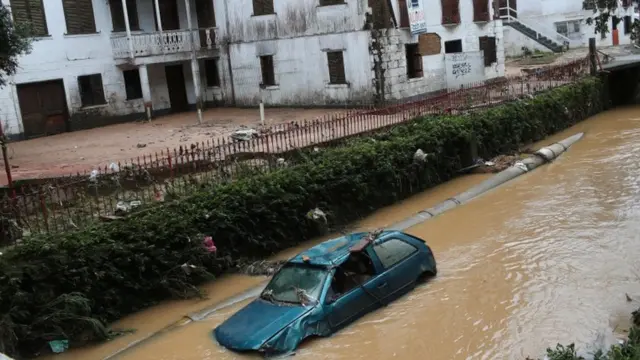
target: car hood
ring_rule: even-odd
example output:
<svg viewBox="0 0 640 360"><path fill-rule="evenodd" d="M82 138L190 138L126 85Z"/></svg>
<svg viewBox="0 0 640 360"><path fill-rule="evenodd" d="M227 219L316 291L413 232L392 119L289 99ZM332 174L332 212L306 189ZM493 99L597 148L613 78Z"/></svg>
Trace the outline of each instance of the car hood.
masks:
<svg viewBox="0 0 640 360"><path fill-rule="evenodd" d="M217 341L223 346L230 349L240 351L258 350L264 343L292 322L312 309L312 307L309 307L274 304L260 299L256 299L224 322L214 330L214 334Z"/></svg>

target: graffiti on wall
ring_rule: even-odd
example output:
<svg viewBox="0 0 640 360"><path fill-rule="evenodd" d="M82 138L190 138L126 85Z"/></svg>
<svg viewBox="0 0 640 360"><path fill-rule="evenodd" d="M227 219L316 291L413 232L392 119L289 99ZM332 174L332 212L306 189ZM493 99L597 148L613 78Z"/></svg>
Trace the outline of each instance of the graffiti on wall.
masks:
<svg viewBox="0 0 640 360"><path fill-rule="evenodd" d="M468 52L445 54L447 86L449 89L458 88L463 85L484 80L484 59L481 51L474 52Z"/></svg>

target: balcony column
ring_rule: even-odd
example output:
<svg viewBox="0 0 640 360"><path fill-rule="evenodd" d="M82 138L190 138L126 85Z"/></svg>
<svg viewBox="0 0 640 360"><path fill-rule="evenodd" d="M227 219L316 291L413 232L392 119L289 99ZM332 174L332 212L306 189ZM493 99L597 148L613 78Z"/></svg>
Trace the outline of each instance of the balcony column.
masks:
<svg viewBox="0 0 640 360"><path fill-rule="evenodd" d="M148 121L151 120L153 110L152 105L151 92L148 75L148 70L147 65L142 65L138 67L139 71L139 74L141 85L146 117Z"/></svg>
<svg viewBox="0 0 640 360"><path fill-rule="evenodd" d="M159 7L159 2L158 0L154 0L155 8L155 12L157 27L157 29L160 35L160 44L162 49L162 53L166 52L165 51L164 40L162 24L162 20Z"/></svg>
<svg viewBox="0 0 640 360"><path fill-rule="evenodd" d="M128 10L127 5L127 0L121 0L122 2L123 12L125 24L128 46L129 46L130 58L134 58L134 49L131 34L131 30L130 26Z"/></svg>
<svg viewBox="0 0 640 360"><path fill-rule="evenodd" d="M194 88L194 92L196 96L197 120L199 125L203 122L202 105L202 99L200 75L199 65L196 54L196 48L194 36L194 30L192 24L191 13L190 0L185 0L185 6L187 14L187 20L189 31L190 44L191 56L191 65Z"/></svg>

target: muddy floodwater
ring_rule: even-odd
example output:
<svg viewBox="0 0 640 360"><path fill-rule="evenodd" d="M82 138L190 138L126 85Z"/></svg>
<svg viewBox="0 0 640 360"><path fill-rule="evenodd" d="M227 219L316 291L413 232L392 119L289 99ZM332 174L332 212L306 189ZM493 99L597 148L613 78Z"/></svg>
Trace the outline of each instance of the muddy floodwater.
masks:
<svg viewBox="0 0 640 360"><path fill-rule="evenodd" d="M305 342L295 357L301 359L523 359L527 356L541 356L547 346L573 342L584 349L589 344L611 344L626 325L629 313L640 305L636 300L628 302L625 294L640 301L640 135L640 108L634 107L603 113L537 145L545 145L581 131L587 135L559 159L492 191L469 203L412 228L407 231L427 240L438 260L438 277L387 307L366 316L332 337ZM235 354L220 348L212 338L211 330L247 303L246 301L213 314L210 318L180 327L144 342L112 358L126 360L195 360L252 358ZM206 301L169 303L123 320L118 325L142 329L135 333L96 347L65 353L52 359L102 359L135 340L141 339L162 323L167 324L196 309L259 283L263 278L229 277L208 287L214 297ZM353 228L370 229L385 226L456 194L485 179L486 174L461 178L383 210L357 224ZM285 257L313 244L309 243L280 255Z"/></svg>

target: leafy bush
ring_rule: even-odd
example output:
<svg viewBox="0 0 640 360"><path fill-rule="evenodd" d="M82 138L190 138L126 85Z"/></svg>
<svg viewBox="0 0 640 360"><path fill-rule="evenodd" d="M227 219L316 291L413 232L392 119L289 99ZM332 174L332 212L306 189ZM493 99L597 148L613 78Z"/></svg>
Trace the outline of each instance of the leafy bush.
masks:
<svg viewBox="0 0 640 360"><path fill-rule="evenodd" d="M110 334L104 325L125 315L171 297L181 298L200 295L196 285L227 270L240 258L261 258L297 244L327 230L305 216L309 210L318 207L327 212L331 225L346 224L379 208L452 178L461 166L461 157L468 153L471 139L476 139L479 154L486 158L517 149L521 144L531 142L568 127L601 110L601 83L596 79L586 79L577 83L548 91L532 99L521 100L472 115L429 118L420 118L386 132L351 141L345 146L308 154L305 161L272 173L258 175L227 184L204 184L190 197L149 210L130 218L60 235L41 236L11 250L0 257L0 352L23 355L40 351L50 340L69 339L72 346L88 341L107 338ZM202 243L205 236L212 236L218 249L215 254L206 251ZM415 161L414 154L418 148L430 155L425 162Z"/></svg>

